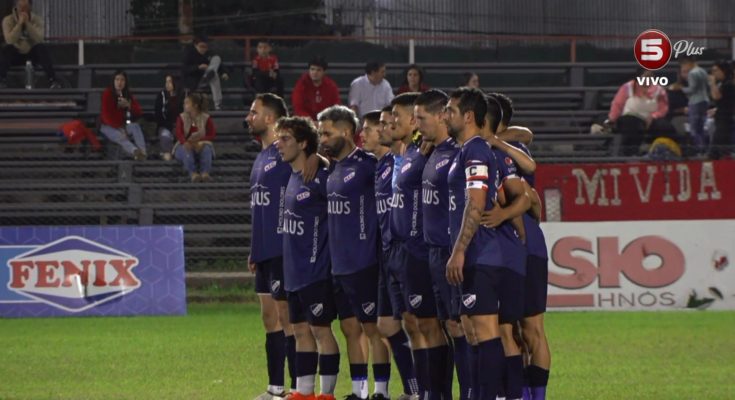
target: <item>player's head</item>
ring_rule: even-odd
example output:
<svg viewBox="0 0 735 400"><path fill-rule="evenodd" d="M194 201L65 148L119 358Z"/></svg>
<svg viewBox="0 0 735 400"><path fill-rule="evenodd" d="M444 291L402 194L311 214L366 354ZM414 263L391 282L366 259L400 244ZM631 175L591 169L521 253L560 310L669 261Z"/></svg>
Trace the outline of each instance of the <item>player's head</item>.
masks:
<svg viewBox="0 0 735 400"><path fill-rule="evenodd" d="M499 124L498 129L503 130L509 126L514 112L512 100L505 94L501 93L494 92L489 94L488 96L493 98L500 104L502 111L502 119ZM492 117L490 112L488 112L488 118Z"/></svg>
<svg viewBox="0 0 735 400"><path fill-rule="evenodd" d="M414 113L417 127L421 132L424 140L435 143L439 140L446 139L446 123L444 119L444 112L448 99L448 95L442 91L437 89L431 89L419 95L415 102Z"/></svg>
<svg viewBox="0 0 735 400"><path fill-rule="evenodd" d="M372 111L367 113L363 117L363 125L360 134L362 139L363 149L369 152L376 153L381 146L380 139L381 126L380 123L380 111Z"/></svg>
<svg viewBox="0 0 735 400"><path fill-rule="evenodd" d="M284 100L280 97L271 93L262 93L257 95L252 104L246 119L248 123L250 133L261 136L269 130L273 128L279 118L288 116L288 112Z"/></svg>
<svg viewBox="0 0 735 400"><path fill-rule="evenodd" d="M206 95L202 93L198 92L190 92L186 97L184 101L184 111L189 114L196 114L208 111L208 99Z"/></svg>
<svg viewBox="0 0 735 400"><path fill-rule="evenodd" d="M312 81L317 84L321 82L324 76L326 70L328 66L328 64L324 57L320 56L316 56L309 61L308 65L309 71L308 69L309 76Z"/></svg>
<svg viewBox="0 0 735 400"><path fill-rule="evenodd" d="M393 136L394 125L393 124L394 118L392 112L392 108L389 104L381 110L380 115L380 124L381 128L380 135L380 143L381 145L390 147L394 141Z"/></svg>
<svg viewBox="0 0 735 400"><path fill-rule="evenodd" d="M347 107L340 105L336 105L328 108L319 113L317 118L319 122L319 126L318 130L320 139L320 144L326 153L332 157L336 157L343 151L345 147L354 143L354 137L358 124L358 120L353 110Z"/></svg>
<svg viewBox="0 0 735 400"><path fill-rule="evenodd" d="M367 76L370 82L375 85L379 84L384 79L386 72L386 67L384 62L380 61L370 61L366 63L365 70Z"/></svg>
<svg viewBox="0 0 735 400"><path fill-rule="evenodd" d="M202 34L203 35L198 35L194 37L193 42L193 44L199 54L203 55L206 54L209 48L209 40L207 36Z"/></svg>
<svg viewBox="0 0 735 400"><path fill-rule="evenodd" d="M488 109L486 96L478 89L467 87L460 87L451 94L447 104L445 117L447 122L449 133L452 137L458 138L464 133L466 129L481 129L485 124L485 119Z"/></svg>
<svg viewBox="0 0 735 400"><path fill-rule="evenodd" d="M311 119L298 116L281 118L277 121L275 129L278 136L277 147L280 154L284 162L292 163L301 156L305 158L316 152L318 145L318 136L314 125Z"/></svg>
<svg viewBox="0 0 735 400"><path fill-rule="evenodd" d="M262 57L266 57L271 54L270 53L272 49L271 44L264 40L260 40L262 41L259 41L256 48L257 50L258 55Z"/></svg>
<svg viewBox="0 0 735 400"><path fill-rule="evenodd" d="M420 93L416 92L407 92L399 95L393 98L391 102L393 117L393 140L404 140L407 136L411 136L416 130L416 122L414 116L414 104Z"/></svg>
<svg viewBox="0 0 735 400"><path fill-rule="evenodd" d="M487 96L487 111L485 119L485 126L483 129L486 133L494 135L502 131L500 130L500 126L503 122L504 115L502 103L492 96Z"/></svg>
<svg viewBox="0 0 735 400"><path fill-rule="evenodd" d="M733 67L732 63L726 60L719 60L714 63L712 67L711 72L717 81L722 82L728 81L733 79Z"/></svg>

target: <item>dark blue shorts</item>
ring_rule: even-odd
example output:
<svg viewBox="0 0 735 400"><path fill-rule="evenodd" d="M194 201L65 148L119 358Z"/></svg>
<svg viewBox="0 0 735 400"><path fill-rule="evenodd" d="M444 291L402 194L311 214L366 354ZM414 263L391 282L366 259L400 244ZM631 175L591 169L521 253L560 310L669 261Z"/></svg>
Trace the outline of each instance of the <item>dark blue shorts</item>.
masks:
<svg viewBox="0 0 735 400"><path fill-rule="evenodd" d="M480 265L473 265L464 267L464 279L461 286L462 290L461 307L460 311L461 315L482 315L499 314L499 323L510 323L520 320L523 315L523 295L524 279L522 275L503 267Z"/></svg>
<svg viewBox="0 0 735 400"><path fill-rule="evenodd" d="M328 326L335 320L337 313L331 280L331 276L330 279L317 282L293 292L287 292L288 305L289 309L289 319L292 324L307 322L311 325L318 326Z"/></svg>
<svg viewBox="0 0 735 400"><path fill-rule="evenodd" d="M350 318L355 317L355 315L343 289L341 285L337 282L336 277L332 277L332 288L334 300L336 305L337 314L339 321L344 320Z"/></svg>
<svg viewBox="0 0 735 400"><path fill-rule="evenodd" d="M400 283L402 279L392 274L391 263L397 263L402 266L405 263L401 260L402 254L400 250L400 244L391 244L388 250L383 253L379 278L379 295L378 299L379 307L379 316L393 316L393 318L398 320L402 319L402 315L406 310Z"/></svg>
<svg viewBox="0 0 735 400"><path fill-rule="evenodd" d="M402 243L395 251L394 260L388 264L392 274L400 280L405 310L419 318L437 318L437 310L428 260L423 260L413 256Z"/></svg>
<svg viewBox="0 0 735 400"><path fill-rule="evenodd" d="M548 259L530 255L527 258L527 265L524 292L525 296L524 305L524 317L529 317L544 313L546 311L547 299L548 273Z"/></svg>
<svg viewBox="0 0 735 400"><path fill-rule="evenodd" d="M458 287L450 285L446 277L446 264L451 254L451 249L447 247L439 247L431 246L429 249L429 263L435 297L436 298L438 318L443 321L450 320L459 321L459 306L460 292Z"/></svg>
<svg viewBox="0 0 735 400"><path fill-rule="evenodd" d="M346 300L352 310L353 313L361 323L373 323L377 321L378 311L378 277L379 265L375 264L352 274L335 276L335 281L344 293ZM343 319L340 314L340 319Z"/></svg>
<svg viewBox="0 0 735 400"><path fill-rule="evenodd" d="M286 301L287 299L284 283L283 261L282 257L276 257L257 263L256 262L255 281L255 290L257 294L266 294L270 293L275 300L282 301Z"/></svg>

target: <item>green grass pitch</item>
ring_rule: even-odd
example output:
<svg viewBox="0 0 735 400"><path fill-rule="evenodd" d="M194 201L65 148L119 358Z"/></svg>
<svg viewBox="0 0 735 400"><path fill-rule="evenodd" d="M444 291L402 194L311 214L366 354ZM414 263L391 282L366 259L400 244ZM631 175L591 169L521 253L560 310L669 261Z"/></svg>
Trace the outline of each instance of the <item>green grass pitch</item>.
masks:
<svg viewBox="0 0 735 400"><path fill-rule="evenodd" d="M251 399L265 389L266 373L263 347L264 336L256 304L193 304L187 317L0 319L0 399L137 399ZM683 311L660 313L607 312L553 313L547 314L547 327L553 356L548 399L735 399L735 343L730 335L735 327L735 312L705 312ZM350 384L343 340L337 331L343 351L337 396L348 395ZM390 390L395 398L401 387L395 368Z"/></svg>

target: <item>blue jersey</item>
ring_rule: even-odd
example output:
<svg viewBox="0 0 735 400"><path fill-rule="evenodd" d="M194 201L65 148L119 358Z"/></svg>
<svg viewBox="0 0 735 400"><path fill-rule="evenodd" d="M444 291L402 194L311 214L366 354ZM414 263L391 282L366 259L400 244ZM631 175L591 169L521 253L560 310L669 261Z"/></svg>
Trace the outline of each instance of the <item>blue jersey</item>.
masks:
<svg viewBox="0 0 735 400"><path fill-rule="evenodd" d="M388 249L391 241L390 226L390 207L392 195L392 181L394 162L394 157L392 153L386 153L378 162L375 177L375 194L377 205L377 210L379 226L381 231L382 243L382 247L384 251Z"/></svg>
<svg viewBox="0 0 735 400"><path fill-rule="evenodd" d="M528 254L541 258L548 258L548 250L545 242L545 238L538 221L526 213L523 217L526 236L526 247ZM519 170L518 175L528 183L531 188L535 187L535 174L526 174ZM511 144L520 149L528 155L531 156L529 149L521 143L517 142L512 142Z"/></svg>
<svg viewBox="0 0 735 400"><path fill-rule="evenodd" d="M493 205L492 201L497 198L497 188L499 180L495 157L488 143L482 137L476 136L464 143L452 162L448 175L449 195L449 221L451 244L455 243L460 233L466 201L465 190L479 189L487 191L485 210L491 209ZM503 259L501 251L501 246L496 229L480 226L475 234L466 250L465 257L465 265L469 266L478 264L496 267L503 267Z"/></svg>
<svg viewBox="0 0 735 400"><path fill-rule="evenodd" d="M283 252L282 234L284 201L285 192L292 170L288 163L283 162L274 142L258 154L251 170L250 187L252 227L251 244L251 261L255 263L282 256Z"/></svg>
<svg viewBox="0 0 735 400"><path fill-rule="evenodd" d="M431 246L450 247L449 224L449 195L447 179L450 166L459 149L454 139L449 138L437 146L427 161L423 171L422 180L423 232L425 242Z"/></svg>
<svg viewBox="0 0 735 400"><path fill-rule="evenodd" d="M497 229L502 248L504 264L503 265L522 275L526 275L526 249L518 233L510 221L504 221ZM506 153L493 147L493 152L498 163L499 186L497 190L501 190L504 183L512 179L519 180L517 173L517 166L511 157Z"/></svg>
<svg viewBox="0 0 735 400"><path fill-rule="evenodd" d="M421 200L422 180L422 174L427 159L420 151L418 146L412 143L407 147L400 170L396 170L396 178L394 183L390 221L391 234L393 239L406 243L407 250L416 257L423 260L428 259L428 247L424 241L423 234L423 220Z"/></svg>
<svg viewBox="0 0 735 400"><path fill-rule="evenodd" d="M523 173L519 168L518 170L518 176L522 178L527 181L530 187L535 188L535 174L527 174ZM519 142L508 142L513 146L519 149L525 153L531 158L530 150L523 143Z"/></svg>
<svg viewBox="0 0 735 400"><path fill-rule="evenodd" d="M304 183L301 172L292 172L285 194L285 205L283 231L283 262L285 290L293 292L309 285L329 278L330 260L328 245L327 199L326 184L329 172L326 168L320 168L312 182Z"/></svg>
<svg viewBox="0 0 735 400"><path fill-rule="evenodd" d="M377 263L378 243L378 227L375 194L375 172L377 161L374 156L356 147L353 152L337 163L327 182L329 225L329 242L332 265L332 271L334 275L345 275L352 274Z"/></svg>

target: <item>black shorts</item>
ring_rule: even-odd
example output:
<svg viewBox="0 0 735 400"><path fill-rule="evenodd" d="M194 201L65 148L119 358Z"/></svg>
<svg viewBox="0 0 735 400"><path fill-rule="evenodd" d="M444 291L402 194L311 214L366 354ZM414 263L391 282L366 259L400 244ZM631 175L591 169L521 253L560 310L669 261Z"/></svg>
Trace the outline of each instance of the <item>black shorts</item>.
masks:
<svg viewBox="0 0 735 400"><path fill-rule="evenodd" d="M346 299L345 303L348 303L353 313L361 323L376 323L378 314L378 275L379 265L375 264L352 274L335 276L335 283L344 293ZM340 319L343 319L340 314Z"/></svg>
<svg viewBox="0 0 735 400"><path fill-rule="evenodd" d="M338 319L341 321L350 318L355 317L355 314L351 306L341 285L337 282L336 277L332 277L332 288L334 300L335 301Z"/></svg>
<svg viewBox="0 0 735 400"><path fill-rule="evenodd" d="M405 309L413 315L419 318L437 318L437 310L432 281L428 260L422 260L412 255L405 247L405 245L402 245L396 249L395 258L389 265L392 274L400 279Z"/></svg>
<svg viewBox="0 0 735 400"><path fill-rule="evenodd" d="M318 326L328 326L335 320L337 313L333 293L332 283L330 279L317 282L293 292L287 292L289 312L289 319L292 324L307 322L311 325Z"/></svg>
<svg viewBox="0 0 735 400"><path fill-rule="evenodd" d="M499 323L510 323L520 320L523 315L523 294L524 280L523 276L507 268L481 265L473 265L464 267L464 279L461 286L462 290L461 307L460 311L461 315L484 315L499 314Z"/></svg>
<svg viewBox="0 0 735 400"><path fill-rule="evenodd" d="M431 246L429 250L429 264L437 307L437 314L439 319L443 321L450 320L459 321L459 311L460 291L457 286L450 285L446 277L446 265L448 260L451 255L451 248Z"/></svg>
<svg viewBox="0 0 735 400"><path fill-rule="evenodd" d="M276 257L257 263L256 262L255 281L255 290L257 294L266 294L270 293L275 300L282 301L286 301L287 299L284 283L283 261L282 257Z"/></svg>
<svg viewBox="0 0 735 400"><path fill-rule="evenodd" d="M400 260L401 254L399 248L400 244L392 244L387 251L383 253L380 269L378 302L379 306L379 316L390 316L398 320L402 319L402 315L406 310L401 287L401 279L392 274L390 264L396 262L403 264Z"/></svg>
<svg viewBox="0 0 735 400"><path fill-rule="evenodd" d="M547 305L548 267L548 259L530 255L527 258L527 265L524 292L525 297L524 304L524 317L529 317L544 313Z"/></svg>

